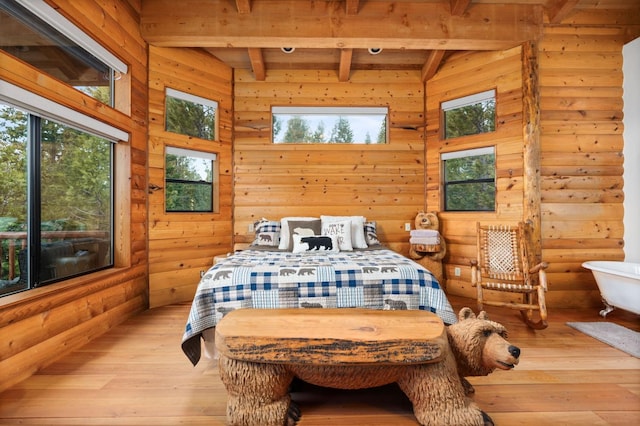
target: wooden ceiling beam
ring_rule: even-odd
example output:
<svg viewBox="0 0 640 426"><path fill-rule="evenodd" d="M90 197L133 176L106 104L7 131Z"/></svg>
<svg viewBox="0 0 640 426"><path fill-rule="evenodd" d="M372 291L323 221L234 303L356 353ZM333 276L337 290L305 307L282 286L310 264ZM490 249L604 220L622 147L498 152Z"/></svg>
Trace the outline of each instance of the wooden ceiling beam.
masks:
<svg viewBox="0 0 640 426"><path fill-rule="evenodd" d="M348 48L346 49L341 49L340 53L339 74L339 81L344 82L348 81L350 76L352 57L353 53L353 49Z"/></svg>
<svg viewBox="0 0 640 426"><path fill-rule="evenodd" d="M454 16L462 16L465 12L471 2L471 0L450 0L450 6L451 14Z"/></svg>
<svg viewBox="0 0 640 426"><path fill-rule="evenodd" d="M238 13L243 14L247 14L251 12L251 0L235 0Z"/></svg>
<svg viewBox="0 0 640 426"><path fill-rule="evenodd" d="M359 0L346 0L345 10L347 15L354 15L358 13L359 4Z"/></svg>
<svg viewBox="0 0 640 426"><path fill-rule="evenodd" d="M550 0L547 4L545 8L550 23L555 24L559 23L571 13L580 0Z"/></svg>
<svg viewBox="0 0 640 426"><path fill-rule="evenodd" d="M422 68L421 73L421 78L423 82L425 82L435 75L444 57L445 51L443 50L434 50L430 52L430 53Z"/></svg>
<svg viewBox="0 0 640 426"><path fill-rule="evenodd" d="M263 58L262 49L258 48L248 48L249 57L256 81L264 81L266 77L265 63Z"/></svg>
<svg viewBox="0 0 640 426"><path fill-rule="evenodd" d="M543 9L540 4L503 4L498 7L493 4L479 3L465 11L464 16L451 16L449 3L411 1L391 3L381 2L370 2L355 15L348 15L344 8L334 6L332 2L291 1L286 0L256 1L251 4L251 14L241 14L228 7L227 0L209 0L204 8L202 0L183 0L178 8L173 0L142 1L141 30L146 41L156 46L177 47L247 47L278 48L285 46L300 48L367 48L373 46L386 49L490 50L510 48L529 40L538 40L542 35Z"/></svg>

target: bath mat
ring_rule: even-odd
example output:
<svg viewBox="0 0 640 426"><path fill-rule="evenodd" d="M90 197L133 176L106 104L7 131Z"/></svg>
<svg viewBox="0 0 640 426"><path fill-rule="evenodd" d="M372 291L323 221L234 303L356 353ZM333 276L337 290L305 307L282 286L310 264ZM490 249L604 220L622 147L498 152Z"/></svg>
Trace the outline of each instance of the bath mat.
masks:
<svg viewBox="0 0 640 426"><path fill-rule="evenodd" d="M575 329L615 348L623 351L637 358L640 358L640 333L614 323L606 322L567 322L567 325Z"/></svg>

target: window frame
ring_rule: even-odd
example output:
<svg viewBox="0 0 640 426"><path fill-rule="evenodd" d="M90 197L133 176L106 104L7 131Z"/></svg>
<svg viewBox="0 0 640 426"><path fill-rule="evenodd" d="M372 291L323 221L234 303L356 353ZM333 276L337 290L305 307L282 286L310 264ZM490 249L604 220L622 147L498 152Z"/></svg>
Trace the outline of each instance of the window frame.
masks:
<svg viewBox="0 0 640 426"><path fill-rule="evenodd" d="M170 146L165 146L164 159L165 157L165 214L182 213L200 213L204 214L219 213L219 175L218 170L219 166L218 153L210 152L189 148L189 149ZM168 183L176 183L196 185L209 185L211 188L211 210L168 210L167 204L168 188ZM211 182L201 181L194 181L181 179L167 178L166 173L166 159L169 154L193 158L198 158L211 161Z"/></svg>
<svg viewBox="0 0 640 426"><path fill-rule="evenodd" d="M497 192L496 167L496 146L487 146L489 147L475 148L457 151L453 151L440 154L442 185L442 210L448 212L496 212ZM494 200L492 209L448 209L448 188L453 186L477 184L479 183L492 183L494 187ZM493 178L482 178L468 179L456 181L447 181L446 164L447 160L457 159L471 157L475 157L488 154L493 155L494 167Z"/></svg>
<svg viewBox="0 0 640 426"><path fill-rule="evenodd" d="M442 140L446 140L483 134L495 132L497 128L497 92L495 88L487 90L441 102L440 106L441 128L440 134ZM447 113L455 110L474 105L492 100L494 105L493 130L484 131L457 136L447 136L447 121L446 117Z"/></svg>
<svg viewBox="0 0 640 426"><path fill-rule="evenodd" d="M219 102L215 100L196 95L168 87L165 87L164 106L164 131L189 137L195 137L199 139L210 141L215 141L219 140ZM214 122L212 127L213 133L213 137L210 139L174 131L168 129L168 99L171 98L199 105L210 107L214 109Z"/></svg>
<svg viewBox="0 0 640 426"><path fill-rule="evenodd" d="M338 145L384 145L389 143L389 106L289 106L271 106L271 140L272 144L315 144ZM319 116L335 116L336 120L340 120L344 116L360 117L365 116L384 115L384 122L379 124L379 128L373 129L380 133L381 125L384 125L385 134L384 137L384 142L378 142L378 138L369 142L365 140L355 140L351 142L328 141L301 141L289 142L282 140L275 141L274 128L274 124L276 120L274 117L279 115L288 116L308 117ZM289 123L287 119L283 124Z"/></svg>

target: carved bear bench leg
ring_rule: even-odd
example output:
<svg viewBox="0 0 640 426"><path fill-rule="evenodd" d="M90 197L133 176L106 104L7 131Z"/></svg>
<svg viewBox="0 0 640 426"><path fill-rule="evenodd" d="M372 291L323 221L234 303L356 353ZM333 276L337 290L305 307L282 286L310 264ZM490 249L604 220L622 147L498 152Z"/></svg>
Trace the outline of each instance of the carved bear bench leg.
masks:
<svg viewBox="0 0 640 426"><path fill-rule="evenodd" d="M354 389L377 386L397 382L413 403L415 416L421 424L462 425L483 425L482 413L466 396L456 369L456 361L449 345L446 329L441 319L434 314L423 311L390 311L358 309L240 309L227 314L216 327L215 345L220 354L220 374L228 393L227 418L230 425L294 425L299 414L291 403L288 388L294 376L316 385L346 389Z"/></svg>

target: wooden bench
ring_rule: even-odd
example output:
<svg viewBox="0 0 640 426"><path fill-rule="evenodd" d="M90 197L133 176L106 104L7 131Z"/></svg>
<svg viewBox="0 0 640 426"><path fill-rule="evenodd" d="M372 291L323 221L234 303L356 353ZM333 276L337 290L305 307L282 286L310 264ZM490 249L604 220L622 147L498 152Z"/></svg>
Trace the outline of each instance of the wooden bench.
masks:
<svg viewBox="0 0 640 426"><path fill-rule="evenodd" d="M262 363L281 363L327 365L354 364L411 364L437 361L441 357L443 347L447 338L443 322L438 316L430 312L415 310L378 310L351 308L319 309L238 309L226 315L216 327L215 344L219 353L231 359Z"/></svg>

